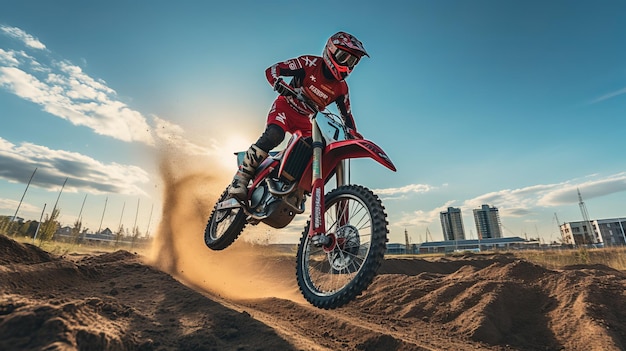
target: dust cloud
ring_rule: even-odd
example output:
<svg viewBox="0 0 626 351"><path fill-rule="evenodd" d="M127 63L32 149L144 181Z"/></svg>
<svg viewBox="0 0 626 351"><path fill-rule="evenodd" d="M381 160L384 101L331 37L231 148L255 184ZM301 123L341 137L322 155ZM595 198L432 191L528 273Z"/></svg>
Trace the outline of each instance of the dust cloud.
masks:
<svg viewBox="0 0 626 351"><path fill-rule="evenodd" d="M175 152L169 151L161 153L160 170L163 186L163 211L149 258L151 264L168 273L190 286L230 299L251 299L267 297L277 297L300 302L304 302L297 288L295 276L295 252L278 255L271 246L263 245L276 230L263 224L256 226L248 225L234 244L222 251L213 251L204 245L204 229L216 201L225 189L231 178L232 174L219 167L210 167L216 162L200 162ZM286 270L282 260L291 260L294 270Z"/></svg>

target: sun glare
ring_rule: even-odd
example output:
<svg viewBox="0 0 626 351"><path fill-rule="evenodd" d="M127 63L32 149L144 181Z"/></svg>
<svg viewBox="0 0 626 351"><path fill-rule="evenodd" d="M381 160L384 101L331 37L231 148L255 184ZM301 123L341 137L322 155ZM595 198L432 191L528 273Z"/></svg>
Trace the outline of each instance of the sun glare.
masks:
<svg viewBox="0 0 626 351"><path fill-rule="evenodd" d="M242 135L234 134L230 134L225 137L225 139L220 143L219 154L217 158L221 166L227 169L231 169L235 171L237 164L237 158L235 152L246 151L252 143L252 138Z"/></svg>

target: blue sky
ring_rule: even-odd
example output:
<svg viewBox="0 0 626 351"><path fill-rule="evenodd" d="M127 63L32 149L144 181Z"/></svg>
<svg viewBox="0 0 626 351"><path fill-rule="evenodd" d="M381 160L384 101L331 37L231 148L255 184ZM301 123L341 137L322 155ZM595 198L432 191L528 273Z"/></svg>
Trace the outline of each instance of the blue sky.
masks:
<svg viewBox="0 0 626 351"><path fill-rule="evenodd" d="M18 215L28 219L38 219L45 203L47 214L56 201L62 182L69 178L59 201L63 223L70 225L77 218L86 195L82 222L91 229L137 225L142 233L157 226L163 207L163 185L158 165L166 154L177 172L206 172L214 177L214 187L222 189L235 170L232 151L246 148L262 132L267 111L275 96L263 73L271 64L304 54L320 54L327 37L342 29L361 39L372 58L363 60L348 79L358 131L384 148L399 169L396 174L370 160L353 161L352 181L377 190L388 210L392 242L403 242L405 228L414 242L424 241L427 228L435 240L442 240L439 213L450 206L462 208L466 237L477 236L471 210L485 203L499 208L505 236L540 237L547 241L559 238L555 213L561 222L582 220L576 190L581 189L591 219L626 217L625 119L626 99L626 4L621 1L427 1L345 2L256 1L222 2L198 1L3 1L0 25L0 214L13 215L34 168L38 168ZM300 218L276 239L280 241L294 241L307 218Z"/></svg>

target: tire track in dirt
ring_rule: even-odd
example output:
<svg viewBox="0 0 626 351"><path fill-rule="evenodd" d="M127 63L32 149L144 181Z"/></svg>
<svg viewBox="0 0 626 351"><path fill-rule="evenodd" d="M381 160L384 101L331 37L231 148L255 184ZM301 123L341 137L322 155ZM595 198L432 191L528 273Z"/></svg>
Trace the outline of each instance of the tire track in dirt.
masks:
<svg viewBox="0 0 626 351"><path fill-rule="evenodd" d="M410 350L421 351L454 350L500 350L500 348L479 343L449 332L440 325L417 321L408 322L395 317L381 318L377 314L370 315L367 310L363 311L358 305L353 304L332 310L319 309L307 303L278 298L266 298L241 300L235 299L228 299L205 292L209 298L243 314L248 314L253 318L271 327L279 334L299 349L309 351L344 350L393 350L406 351Z"/></svg>

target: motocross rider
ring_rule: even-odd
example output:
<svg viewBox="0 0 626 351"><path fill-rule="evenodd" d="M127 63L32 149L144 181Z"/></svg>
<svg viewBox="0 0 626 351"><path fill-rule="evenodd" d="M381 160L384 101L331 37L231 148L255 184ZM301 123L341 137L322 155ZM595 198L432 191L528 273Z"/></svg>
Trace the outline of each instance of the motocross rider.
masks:
<svg viewBox="0 0 626 351"><path fill-rule="evenodd" d="M351 135L356 138L363 138L357 131L351 111L347 84L345 80L363 56L369 56L360 41L352 35L344 32L338 32L329 38L321 56L305 55L275 64L266 69L266 77L268 81L280 95L275 100L269 112L265 130L258 140L247 150L228 190L230 196L242 201L246 199L248 184L260 163L267 158L269 151L279 145L285 137L286 132L292 133L299 129L306 138L312 134L310 119L316 112L305 103L290 95L281 76L292 77L289 86L298 93L302 94L321 111L334 101Z"/></svg>

